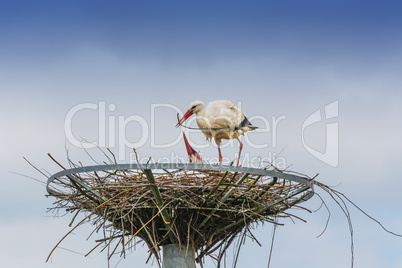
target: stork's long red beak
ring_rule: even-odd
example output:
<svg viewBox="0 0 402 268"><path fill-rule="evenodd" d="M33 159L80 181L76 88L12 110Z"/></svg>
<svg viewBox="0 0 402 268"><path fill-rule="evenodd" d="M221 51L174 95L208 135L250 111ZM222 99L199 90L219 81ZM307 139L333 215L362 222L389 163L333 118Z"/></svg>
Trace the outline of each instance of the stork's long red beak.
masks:
<svg viewBox="0 0 402 268"><path fill-rule="evenodd" d="M190 110L188 110L179 121L176 125L176 127L178 127L194 113Z"/></svg>
<svg viewBox="0 0 402 268"><path fill-rule="evenodd" d="M185 144L188 155L190 156L195 153L195 151L190 145L188 141L184 132L182 132L183 134Z"/></svg>
<svg viewBox="0 0 402 268"><path fill-rule="evenodd" d="M183 131L183 135L186 148L189 158L191 159L191 156L194 155L194 156L197 160L202 161L202 160L199 154L192 148L187 139L185 134L184 133Z"/></svg>

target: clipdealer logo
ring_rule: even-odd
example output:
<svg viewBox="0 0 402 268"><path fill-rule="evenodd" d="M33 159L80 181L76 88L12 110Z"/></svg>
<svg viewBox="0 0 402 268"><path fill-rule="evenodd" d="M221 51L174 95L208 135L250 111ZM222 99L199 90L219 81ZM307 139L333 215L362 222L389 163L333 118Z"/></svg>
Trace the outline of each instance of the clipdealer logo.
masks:
<svg viewBox="0 0 402 268"><path fill-rule="evenodd" d="M74 146L80 148L89 149L97 147L104 148L117 148L118 160L126 160L126 153L128 149L132 152L132 148L140 148L149 142L151 148L163 149L164 148L170 148L181 142L181 137L180 132L161 143L156 134L156 122L168 114L183 114L182 110L178 107L174 105L166 103L150 104L150 121L140 115L135 114L127 116L115 114L116 105L112 103L108 104L103 101L96 103L80 103L71 108L66 115L64 125L66 139ZM312 113L302 124L301 135L302 146L313 156L317 159L333 167L338 166L338 124L333 119L338 117L338 100L325 106L323 112L319 109ZM254 131L268 136L264 139L252 139L245 134L244 141L250 148L257 149L276 148L280 137L279 128L287 119L286 115L274 116L268 117L261 115L254 115L247 118L252 122L257 121L255 124L260 128ZM77 130L74 123L74 119L82 116L81 111L93 111L97 115L91 118L91 122L97 122L98 127L97 132L97 137L95 141L87 141L80 140L73 134L78 132L73 130ZM333 121L326 124L326 145L325 152L321 152L307 144L305 130L317 123L326 121L325 120ZM255 159L246 153L242 160L243 163L254 164L251 162L266 163L271 163L282 169L286 169L286 159L282 156L276 155L274 152L268 151L267 155ZM196 144L193 140L192 145L197 149L202 149L211 146L216 146L214 142L210 143L205 142L201 144ZM232 139L223 144L220 148L231 147L236 147ZM130 125L135 127L136 131L129 134L130 138L127 135L127 129ZM199 130L185 129L186 135ZM179 157L171 155L169 161L172 162ZM195 120L195 116L188 120L190 126ZM240 107L242 103L238 102L236 106ZM135 139L135 143L129 140ZM257 140L261 143L255 143Z"/></svg>
<svg viewBox="0 0 402 268"><path fill-rule="evenodd" d="M168 115L173 116L176 114L183 115L182 110L177 106L167 103L158 103L150 105L150 119L137 114L127 116L116 114L116 105L101 101L97 103L84 103L78 104L71 108L66 115L64 125L65 133L67 141L74 146L80 148L89 149L97 147L104 148L117 148L117 155L119 160L125 160L127 150L132 151L132 147L138 149L149 143L150 148L159 149L171 148L182 141L181 131L162 139L156 125ZM278 132L278 125L287 118L285 115L275 116L269 118L259 115L254 115L249 117L250 122L257 121L259 128L255 132L269 135L271 138L257 141L258 139L251 138L246 135L244 137L244 143L250 147L256 149L261 149L270 147L274 148L277 146ZM97 123L97 134L95 140L89 141L77 138L79 132L85 131L85 129L79 129L74 122L88 112L93 113L89 119L93 123ZM202 149L211 146L216 146L214 142L210 143L206 141L197 144L192 140L192 145L197 149ZM238 146L231 140L222 144L221 148ZM275 153L269 152L266 161L270 161L280 157L275 155ZM185 129L186 134L195 133L199 133L199 130L189 129ZM195 116L188 120L189 125L194 124L195 120ZM135 127L135 131L130 133L126 130L130 127ZM245 156L243 161L249 161L250 157ZM238 102L236 106L240 107L242 103ZM172 157L171 161L175 161Z"/></svg>
<svg viewBox="0 0 402 268"><path fill-rule="evenodd" d="M312 113L304 122L302 126L301 134L303 147L313 156L317 159L333 167L337 167L339 163L339 126L338 122L330 122L326 123L326 140L325 151L321 152L307 145L305 137L305 129L310 126L317 123L336 118L338 118L339 114L338 101L333 102L328 104L324 107L324 112L319 109Z"/></svg>

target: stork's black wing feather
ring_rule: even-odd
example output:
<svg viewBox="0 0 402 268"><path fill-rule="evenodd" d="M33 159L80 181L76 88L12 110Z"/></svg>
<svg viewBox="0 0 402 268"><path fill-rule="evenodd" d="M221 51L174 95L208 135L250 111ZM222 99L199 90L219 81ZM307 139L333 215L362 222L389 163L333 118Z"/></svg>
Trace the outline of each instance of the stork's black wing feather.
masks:
<svg viewBox="0 0 402 268"><path fill-rule="evenodd" d="M239 130L247 126L248 126L252 125L247 118L246 116L241 123L240 124L240 125L235 128L235 130Z"/></svg>

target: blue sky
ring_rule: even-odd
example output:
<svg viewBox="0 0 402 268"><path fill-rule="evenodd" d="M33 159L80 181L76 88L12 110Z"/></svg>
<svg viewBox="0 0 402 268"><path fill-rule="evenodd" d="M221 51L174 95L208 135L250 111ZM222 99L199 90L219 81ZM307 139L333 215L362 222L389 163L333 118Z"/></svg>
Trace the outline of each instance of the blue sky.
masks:
<svg viewBox="0 0 402 268"><path fill-rule="evenodd" d="M25 157L51 174L60 170L46 157L47 152L64 161L67 147L74 159L92 164L82 149L76 148L66 139L64 121L71 108L83 103L115 105L116 111L106 111L109 117L140 115L151 126L151 104L172 104L185 111L191 101L198 99L207 102L218 99L228 99L240 103L248 117L261 116L272 122L272 117L287 117L278 124L277 145L272 144L273 133L252 132L246 137L258 143L269 143L268 148L258 149L246 144L244 150L251 157L264 157L277 152L292 169L312 176L318 173L320 181L337 187L392 230L402 232L401 200L400 193L402 117L402 5L397 1L231 1L4 1L0 1L0 86L2 97L0 112L2 127L1 133L0 176L3 187L0 191L1 227L0 259L9 267L106 267L104 253L95 252L88 258L63 250L57 250L50 265L43 263L51 249L68 230L69 217L55 219L46 214L46 208L51 206L53 199L45 198L45 186L11 172L20 173L45 180L21 159ZM308 223L285 221L286 226L278 229L271 267L293 267L297 264L312 267L348 267L350 260L347 224L340 210L333 206L331 221L325 235L316 239L326 222L326 214L322 211L311 214L298 212ZM400 252L402 239L390 236L357 211L352 209L352 219L355 224L355 267L402 267ZM329 122L339 122L339 166L331 167L308 153L301 141L301 126L309 115L335 101L339 102L339 117ZM256 267L266 267L272 227L266 225L255 229L263 248L248 241L242 252L238 267L245 267L250 259L256 260ZM175 127L177 113L170 109L161 109L156 113L155 138L160 143L175 139L181 134ZM74 116L73 131L77 138L97 140L97 111L88 110ZM173 154L185 156L184 146L180 142L168 148L153 148L149 138L138 150L142 156L163 157ZM325 148L325 121L306 130L306 143L322 152ZM93 245L85 240L89 227L84 228L61 246L85 254ZM191 133L190 140L205 157L217 156L215 145L208 145L199 133ZM147 267L145 249L138 249L117 267ZM128 126L125 133L132 142L139 141L140 127L134 123ZM236 144L223 149L224 156L233 160L238 148ZM311 208L318 207L317 198L308 202ZM255 120L255 124L261 126L263 122Z"/></svg>

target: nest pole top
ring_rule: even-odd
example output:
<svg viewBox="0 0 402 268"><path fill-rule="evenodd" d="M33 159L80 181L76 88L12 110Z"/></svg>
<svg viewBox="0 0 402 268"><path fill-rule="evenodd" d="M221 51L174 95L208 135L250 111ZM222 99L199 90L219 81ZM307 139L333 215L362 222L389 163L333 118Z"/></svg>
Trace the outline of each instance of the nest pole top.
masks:
<svg viewBox="0 0 402 268"><path fill-rule="evenodd" d="M178 244L169 244L163 246L163 257L162 268L195 268L195 257L194 259L195 254L194 250L195 249L183 247L185 248L180 248Z"/></svg>
<svg viewBox="0 0 402 268"><path fill-rule="evenodd" d="M126 247L131 247L135 238L145 241L153 255L160 261L160 247L163 247L163 268L195 268L195 261L201 263L205 256L211 256L217 250L219 263L228 247L245 228L254 223L265 222L276 224L275 217L282 216L289 217L284 211L311 198L314 194L313 183L307 176L291 173L285 173L274 169L252 168L221 165L172 163L156 163L154 164L116 164L79 167L61 171L51 176L47 182L47 190L50 195L60 199L53 210L63 208L71 212L90 212L85 221L97 224L96 228L107 227L111 235L103 239L107 241L116 241L117 245L122 245L122 252ZM99 239L100 244L105 242Z"/></svg>

